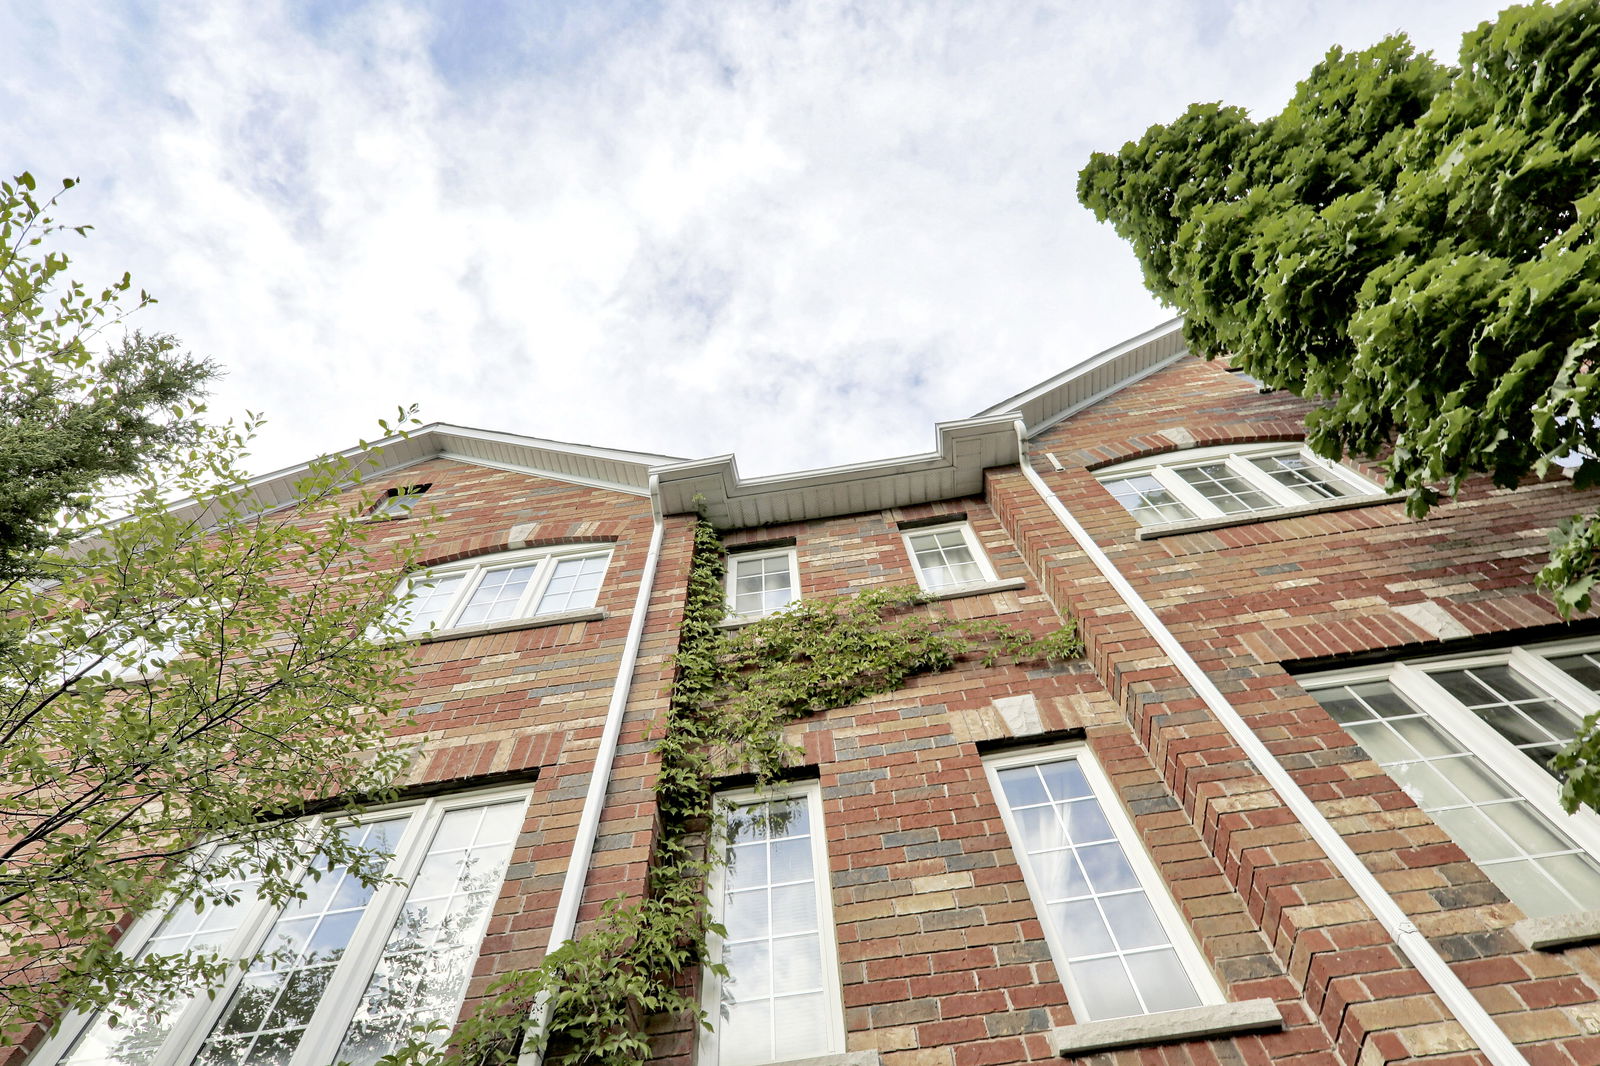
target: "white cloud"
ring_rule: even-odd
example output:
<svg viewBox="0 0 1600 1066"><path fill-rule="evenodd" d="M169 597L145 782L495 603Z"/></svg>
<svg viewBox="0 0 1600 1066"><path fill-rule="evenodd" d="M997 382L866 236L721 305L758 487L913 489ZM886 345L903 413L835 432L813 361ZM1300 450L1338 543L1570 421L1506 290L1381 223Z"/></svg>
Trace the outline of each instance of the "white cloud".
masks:
<svg viewBox="0 0 1600 1066"><path fill-rule="evenodd" d="M15 43L0 77L4 157L41 177L83 176L64 213L99 227L77 256L76 274L91 281L128 269L163 301L139 324L173 331L232 370L213 408L266 410L273 420L257 454L263 470L352 442L400 402L421 402L425 418L686 456L737 450L746 473L790 469L927 449L933 420L964 416L1166 316L1141 290L1130 252L1075 203L1075 173L1092 149L1110 150L1194 100L1222 98L1271 112L1331 42L1359 48L1403 23L1423 45L1452 56L1458 34L1494 12L1494 3L1339 4L1243 0L1229 4L837 3L538 8L493 25L445 7L232 4L12 7L0 14L0 35Z"/></svg>

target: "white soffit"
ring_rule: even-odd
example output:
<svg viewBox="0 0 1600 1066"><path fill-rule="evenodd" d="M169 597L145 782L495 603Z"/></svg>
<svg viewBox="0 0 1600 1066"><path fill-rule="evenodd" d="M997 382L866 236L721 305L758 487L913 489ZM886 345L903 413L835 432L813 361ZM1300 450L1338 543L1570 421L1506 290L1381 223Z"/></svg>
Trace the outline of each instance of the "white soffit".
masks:
<svg viewBox="0 0 1600 1066"><path fill-rule="evenodd" d="M975 417L982 418L1010 412L1019 412L1030 436L1188 354L1180 319L1173 319L1148 331L1112 347L1025 391L980 412Z"/></svg>
<svg viewBox="0 0 1600 1066"><path fill-rule="evenodd" d="M866 512L981 494L985 469L1019 463L1019 448L1013 415L962 420L937 424L938 451L919 455L781 475L742 479L733 455L676 463L656 469L663 514L702 513L719 528L743 528Z"/></svg>
<svg viewBox="0 0 1600 1066"><path fill-rule="evenodd" d="M433 458L446 458L541 476L575 484L648 497L651 467L683 461L675 457L588 446L433 422L404 436L394 436L340 452L339 457L353 458L365 455L371 462L360 467L363 481L376 480L398 470ZM303 464L258 477L248 484L255 501L248 509L252 513L266 512L296 501L295 485L308 474L309 464ZM209 523L192 500L177 502L175 510Z"/></svg>

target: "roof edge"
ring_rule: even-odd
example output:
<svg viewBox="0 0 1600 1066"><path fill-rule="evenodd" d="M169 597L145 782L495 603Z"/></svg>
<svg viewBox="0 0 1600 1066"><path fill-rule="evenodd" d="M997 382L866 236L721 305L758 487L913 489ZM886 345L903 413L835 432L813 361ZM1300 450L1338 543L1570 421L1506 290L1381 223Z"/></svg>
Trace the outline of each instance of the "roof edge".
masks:
<svg viewBox="0 0 1600 1066"><path fill-rule="evenodd" d="M1020 455L1014 415L1009 414L954 420L936 424L937 448L932 452L745 479L738 472L736 456L729 454L655 468L664 514L701 513L720 527L733 528L823 518L969 495L981 490L984 469L1017 463Z"/></svg>
<svg viewBox="0 0 1600 1066"><path fill-rule="evenodd" d="M1082 407L1086 398L1102 399L1186 351L1182 335L1182 317L1175 317L1087 358L1074 366L978 413L977 417L987 417L1009 412L1020 412L1031 434ZM1110 371L1112 380L1106 383L1104 371Z"/></svg>

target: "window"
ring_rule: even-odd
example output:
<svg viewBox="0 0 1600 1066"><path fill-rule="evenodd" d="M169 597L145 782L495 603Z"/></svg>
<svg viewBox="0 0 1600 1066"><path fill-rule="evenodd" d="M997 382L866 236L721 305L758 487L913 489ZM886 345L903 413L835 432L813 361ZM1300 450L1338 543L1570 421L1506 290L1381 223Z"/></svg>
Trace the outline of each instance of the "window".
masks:
<svg viewBox="0 0 1600 1066"><path fill-rule="evenodd" d="M995 576L970 526L964 523L907 531L904 538L921 586L928 591L939 591L995 581Z"/></svg>
<svg viewBox="0 0 1600 1066"><path fill-rule="evenodd" d="M713 1031L705 1035L709 1059L721 1066L746 1066L844 1052L843 1024L819 791L815 786L777 793L731 795L727 865L718 871L711 889L716 917L727 933L713 948L713 959L727 967L727 977L706 980L706 1009L713 1019Z"/></svg>
<svg viewBox="0 0 1600 1066"><path fill-rule="evenodd" d="M368 513L367 518L374 520L386 520L407 517L412 511L422 495L431 488L431 483L390 488Z"/></svg>
<svg viewBox="0 0 1600 1066"><path fill-rule="evenodd" d="M1600 707L1600 647L1571 643L1412 664L1399 664L1301 679L1303 683L1360 746L1441 827L1504 893L1530 916L1546 916L1593 908L1600 895L1600 816L1586 809L1569 816L1560 808L1548 761L1576 735L1584 716Z"/></svg>
<svg viewBox="0 0 1600 1066"><path fill-rule="evenodd" d="M1206 518L1214 518L1377 494L1378 489L1342 466L1316 457L1303 447L1281 444L1194 449L1120 465L1099 475L1102 485L1143 525L1150 526Z"/></svg>
<svg viewBox="0 0 1600 1066"><path fill-rule="evenodd" d="M1178 915L1103 774L1083 747L991 759L986 765L1006 828L1078 1021L1085 1021L1161 1012L1223 1002L1220 991Z"/></svg>
<svg viewBox="0 0 1600 1066"><path fill-rule="evenodd" d="M799 596L797 556L793 548L777 551L730 554L727 567L728 609L732 615L752 618L772 613L797 600Z"/></svg>
<svg viewBox="0 0 1600 1066"><path fill-rule="evenodd" d="M307 872L300 883L305 897L277 906L255 896L248 878L229 882L239 899L233 906L186 907L144 919L128 934L142 954L198 950L251 962L216 989L112 1022L106 1015L71 1017L34 1060L65 1066L147 1066L158 1061L214 1066L318 1066L335 1061L368 1066L410 1038L415 1026L455 1020L525 812L525 792L438 799L368 815L357 824L308 824L308 830L335 832L370 850L392 856L385 873L400 880L373 889L344 871Z"/></svg>
<svg viewBox="0 0 1600 1066"><path fill-rule="evenodd" d="M484 625L593 608L610 558L610 549L591 546L507 553L434 569L406 578L397 589L401 619L408 634Z"/></svg>

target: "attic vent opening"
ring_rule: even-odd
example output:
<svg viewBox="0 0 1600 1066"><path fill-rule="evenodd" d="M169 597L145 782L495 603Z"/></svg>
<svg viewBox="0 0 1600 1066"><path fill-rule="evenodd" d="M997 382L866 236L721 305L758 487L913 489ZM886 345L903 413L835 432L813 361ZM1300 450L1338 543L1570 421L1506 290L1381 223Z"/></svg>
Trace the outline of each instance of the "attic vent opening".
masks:
<svg viewBox="0 0 1600 1066"><path fill-rule="evenodd" d="M368 519L380 521L403 518L409 516L421 496L431 488L431 483L392 487L374 505L367 515Z"/></svg>

